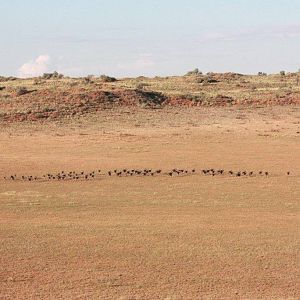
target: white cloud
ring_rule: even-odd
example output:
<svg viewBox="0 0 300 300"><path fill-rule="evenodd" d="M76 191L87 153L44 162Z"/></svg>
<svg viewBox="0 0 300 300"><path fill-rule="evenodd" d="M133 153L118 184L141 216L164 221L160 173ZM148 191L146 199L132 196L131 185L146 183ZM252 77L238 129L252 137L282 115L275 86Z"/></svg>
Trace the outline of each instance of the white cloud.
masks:
<svg viewBox="0 0 300 300"><path fill-rule="evenodd" d="M48 69L50 61L50 56L48 55L40 55L35 59L23 64L18 70L18 76L22 78L32 77L39 76L48 71Z"/></svg>

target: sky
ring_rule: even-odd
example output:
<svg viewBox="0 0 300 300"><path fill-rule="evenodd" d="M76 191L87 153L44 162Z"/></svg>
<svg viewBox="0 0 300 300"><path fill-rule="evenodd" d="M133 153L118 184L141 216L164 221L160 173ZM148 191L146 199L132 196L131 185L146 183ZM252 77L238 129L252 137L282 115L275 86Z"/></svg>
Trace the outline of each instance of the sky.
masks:
<svg viewBox="0 0 300 300"><path fill-rule="evenodd" d="M104 0L0 0L0 75L5 76L31 77L55 71L71 76L99 75L104 74L117 77L140 76L157 76L180 75L196 68L204 72L237 72L245 74L254 74L258 72L276 73L281 70L290 71L298 71L300 67L300 0Z"/></svg>

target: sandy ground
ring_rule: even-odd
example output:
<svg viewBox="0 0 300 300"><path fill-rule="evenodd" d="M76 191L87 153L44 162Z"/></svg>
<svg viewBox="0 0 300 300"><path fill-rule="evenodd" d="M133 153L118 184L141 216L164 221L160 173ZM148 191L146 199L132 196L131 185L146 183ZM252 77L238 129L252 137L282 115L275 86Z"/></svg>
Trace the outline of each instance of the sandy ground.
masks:
<svg viewBox="0 0 300 300"><path fill-rule="evenodd" d="M149 110L135 110L133 114L125 109L118 111L108 110L88 118L41 124L2 124L0 135L0 177L16 174L40 175L48 172L124 168L196 168L196 175L177 177L102 177L92 181L44 182L27 182L0 180L0 299L68 299L72 298L107 299L272 299L299 299L299 209L300 187L300 107L275 107L253 109L208 108ZM238 178L226 175L215 177L200 175L203 168L221 168L227 170L268 171L271 175Z"/></svg>

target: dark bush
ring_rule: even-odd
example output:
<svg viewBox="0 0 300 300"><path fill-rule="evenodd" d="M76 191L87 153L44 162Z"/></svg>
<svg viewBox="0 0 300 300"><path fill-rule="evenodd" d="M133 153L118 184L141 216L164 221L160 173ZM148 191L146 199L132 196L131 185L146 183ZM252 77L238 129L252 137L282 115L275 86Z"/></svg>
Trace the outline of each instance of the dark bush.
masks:
<svg viewBox="0 0 300 300"><path fill-rule="evenodd" d="M84 76L83 80L85 84L90 84L94 82L92 80L93 76L94 75L89 75L85 77Z"/></svg>
<svg viewBox="0 0 300 300"><path fill-rule="evenodd" d="M200 75L204 74L200 71L199 70L197 67L196 69L195 69L192 71L187 72L185 76Z"/></svg>
<svg viewBox="0 0 300 300"><path fill-rule="evenodd" d="M31 91L28 91L26 87L17 87L16 90L16 95L19 96L29 93Z"/></svg>
<svg viewBox="0 0 300 300"><path fill-rule="evenodd" d="M216 83L220 82L218 80L213 78L209 76L205 76L203 77L199 77L201 78L197 79L197 83L208 84Z"/></svg>
<svg viewBox="0 0 300 300"><path fill-rule="evenodd" d="M64 75L59 73L55 71L52 73L44 73L42 77L44 79L60 79L64 77Z"/></svg>
<svg viewBox="0 0 300 300"><path fill-rule="evenodd" d="M13 76L8 77L0 76L0 82L13 81L17 80L17 78L15 77L11 77Z"/></svg>
<svg viewBox="0 0 300 300"><path fill-rule="evenodd" d="M139 99L139 103L144 107L147 107L160 106L167 100L166 96L161 93L152 91L148 91L136 90L137 95Z"/></svg>
<svg viewBox="0 0 300 300"><path fill-rule="evenodd" d="M286 74L285 71L280 71L280 75L283 76L287 75Z"/></svg>
<svg viewBox="0 0 300 300"><path fill-rule="evenodd" d="M101 75L100 77L101 81L106 82L114 82L118 80L116 78L105 75Z"/></svg>

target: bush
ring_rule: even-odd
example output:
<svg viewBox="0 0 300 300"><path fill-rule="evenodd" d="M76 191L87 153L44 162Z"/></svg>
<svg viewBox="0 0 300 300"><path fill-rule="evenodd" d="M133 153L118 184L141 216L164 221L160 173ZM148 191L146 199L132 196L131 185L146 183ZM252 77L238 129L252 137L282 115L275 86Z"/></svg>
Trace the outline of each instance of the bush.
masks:
<svg viewBox="0 0 300 300"><path fill-rule="evenodd" d="M202 77L197 79L196 82L204 85L209 84L216 83L220 82L218 80L213 78L209 76L204 76Z"/></svg>
<svg viewBox="0 0 300 300"><path fill-rule="evenodd" d="M13 76L8 77L0 76L0 82L13 81L17 80L17 78L15 77L11 77Z"/></svg>
<svg viewBox="0 0 300 300"><path fill-rule="evenodd" d="M93 76L93 75L89 75L83 78L85 84L90 84L94 82L92 80Z"/></svg>
<svg viewBox="0 0 300 300"><path fill-rule="evenodd" d="M258 72L258 76L267 76L267 73L262 72Z"/></svg>
<svg viewBox="0 0 300 300"><path fill-rule="evenodd" d="M101 81L106 82L114 82L118 80L116 78L105 75L101 75L100 77Z"/></svg>
<svg viewBox="0 0 300 300"><path fill-rule="evenodd" d="M44 73L42 77L44 79L51 79L52 75L51 73Z"/></svg>
<svg viewBox="0 0 300 300"><path fill-rule="evenodd" d="M144 90L146 87L151 86L147 83L145 83L141 82L143 83L139 83L136 85L136 89L140 90Z"/></svg>
<svg viewBox="0 0 300 300"><path fill-rule="evenodd" d="M26 87L17 87L16 90L16 95L19 96L29 93L29 92Z"/></svg>
<svg viewBox="0 0 300 300"><path fill-rule="evenodd" d="M63 74L59 74L59 73L55 71L52 73L44 73L42 77L44 79L61 79L65 76Z"/></svg>
<svg viewBox="0 0 300 300"><path fill-rule="evenodd" d="M285 71L280 71L280 75L283 76L287 75L286 74Z"/></svg>
<svg viewBox="0 0 300 300"><path fill-rule="evenodd" d="M34 85L39 85L44 83L46 82L42 80L40 76L39 78L35 78L33 82Z"/></svg>
<svg viewBox="0 0 300 300"><path fill-rule="evenodd" d="M195 69L192 71L187 72L185 76L200 75L204 74L200 71L199 70L197 67L196 69Z"/></svg>

